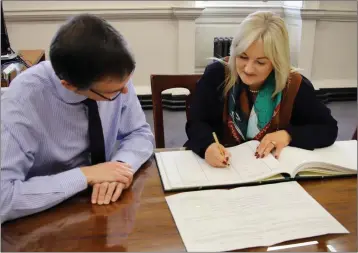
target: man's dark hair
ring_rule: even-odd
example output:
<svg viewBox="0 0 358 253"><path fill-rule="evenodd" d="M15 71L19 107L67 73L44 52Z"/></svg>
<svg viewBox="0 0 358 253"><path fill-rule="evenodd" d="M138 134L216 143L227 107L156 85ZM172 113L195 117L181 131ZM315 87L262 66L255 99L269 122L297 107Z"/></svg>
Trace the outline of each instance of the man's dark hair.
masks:
<svg viewBox="0 0 358 253"><path fill-rule="evenodd" d="M87 14L81 14L72 18L62 25L52 40L50 48L50 59L55 72L60 79L66 81L80 89L88 89L93 83L102 79L108 76L114 78L124 79L134 70L135 66L134 58L128 47L127 43L122 35L106 21L93 15Z"/></svg>

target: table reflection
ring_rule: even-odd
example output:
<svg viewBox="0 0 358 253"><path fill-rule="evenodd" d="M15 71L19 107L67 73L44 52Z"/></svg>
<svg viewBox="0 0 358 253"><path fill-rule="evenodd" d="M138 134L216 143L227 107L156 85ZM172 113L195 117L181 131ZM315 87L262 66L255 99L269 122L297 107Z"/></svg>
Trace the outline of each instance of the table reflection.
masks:
<svg viewBox="0 0 358 253"><path fill-rule="evenodd" d="M91 204L90 199L91 193L90 189L82 192L60 204L46 211L12 221L2 224L2 250L11 251L46 251L50 249L52 251L73 251L87 249L87 251L127 251L126 240L133 229L135 222L136 211L140 205L140 200L146 179L148 174L145 169L139 171L134 179L131 187L123 192L121 197L117 202L106 205L95 205ZM6 226L8 223L12 226Z"/></svg>

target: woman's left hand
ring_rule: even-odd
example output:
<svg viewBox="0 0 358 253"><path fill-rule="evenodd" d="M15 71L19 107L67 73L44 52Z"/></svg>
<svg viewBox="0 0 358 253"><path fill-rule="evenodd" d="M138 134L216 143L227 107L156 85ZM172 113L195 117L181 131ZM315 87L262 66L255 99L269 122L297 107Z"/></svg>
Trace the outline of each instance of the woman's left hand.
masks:
<svg viewBox="0 0 358 253"><path fill-rule="evenodd" d="M258 146L255 154L257 158L261 158L266 157L274 148L275 150L274 155L276 159L278 158L283 148L287 146L291 141L291 137L286 130L281 130L272 133L266 134Z"/></svg>

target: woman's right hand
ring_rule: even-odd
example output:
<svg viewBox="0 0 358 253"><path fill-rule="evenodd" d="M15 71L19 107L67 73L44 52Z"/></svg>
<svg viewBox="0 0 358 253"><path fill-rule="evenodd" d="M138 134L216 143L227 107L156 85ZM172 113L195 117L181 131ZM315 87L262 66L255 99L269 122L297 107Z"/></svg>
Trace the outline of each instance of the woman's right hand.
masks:
<svg viewBox="0 0 358 253"><path fill-rule="evenodd" d="M205 154L205 161L210 165L214 167L218 167L220 168L227 167L227 166L229 163L229 159L231 156L230 152L223 146L214 142L206 149ZM225 155L223 156L220 151L221 148Z"/></svg>

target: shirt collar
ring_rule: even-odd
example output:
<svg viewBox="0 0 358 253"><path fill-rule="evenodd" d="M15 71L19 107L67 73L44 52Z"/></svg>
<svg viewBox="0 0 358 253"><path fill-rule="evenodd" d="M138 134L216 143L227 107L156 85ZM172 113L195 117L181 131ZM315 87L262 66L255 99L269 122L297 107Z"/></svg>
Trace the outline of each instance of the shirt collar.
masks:
<svg viewBox="0 0 358 253"><path fill-rule="evenodd" d="M78 94L66 88L62 85L60 80L55 73L49 60L48 63L47 62L46 67L50 70L52 83L54 84L56 91L61 100L62 100L67 103L72 104L80 103L81 102L88 98L87 97L83 95Z"/></svg>

